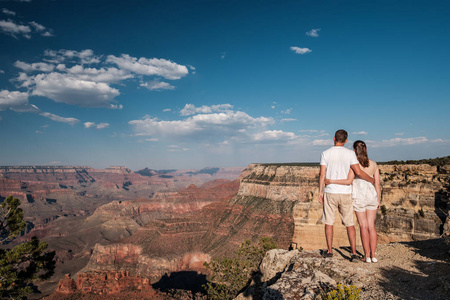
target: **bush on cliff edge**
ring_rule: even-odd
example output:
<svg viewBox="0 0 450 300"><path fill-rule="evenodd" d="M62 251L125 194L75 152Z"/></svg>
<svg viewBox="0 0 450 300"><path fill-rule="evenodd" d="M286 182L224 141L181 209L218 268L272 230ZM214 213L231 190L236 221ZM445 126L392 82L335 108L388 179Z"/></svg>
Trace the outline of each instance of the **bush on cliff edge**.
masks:
<svg viewBox="0 0 450 300"><path fill-rule="evenodd" d="M219 259L213 260L209 263L204 262L204 266L211 271L210 281L204 287L207 293L209 299L234 299L251 281L252 276L258 271L260 263L267 251L278 247L272 238L262 237L259 240L257 245L253 245L250 240L247 240L241 244L234 257L230 258Z"/></svg>
<svg viewBox="0 0 450 300"><path fill-rule="evenodd" d="M37 279L47 279L53 275L55 266L55 259L54 261L55 252L45 252L47 247L47 243L39 241L36 237L32 237L30 241L21 243L10 249L0 248L0 294L2 298L19 299L23 298L33 291L33 281ZM23 210L19 208L20 202L18 199L10 196L4 200L0 205L0 229L1 245L9 243L24 230L26 223L23 219Z"/></svg>

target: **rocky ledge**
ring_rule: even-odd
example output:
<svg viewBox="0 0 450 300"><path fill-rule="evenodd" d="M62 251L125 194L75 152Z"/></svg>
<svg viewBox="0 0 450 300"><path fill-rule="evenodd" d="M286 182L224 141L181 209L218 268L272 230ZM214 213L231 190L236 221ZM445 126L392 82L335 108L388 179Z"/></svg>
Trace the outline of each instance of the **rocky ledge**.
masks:
<svg viewBox="0 0 450 300"><path fill-rule="evenodd" d="M450 294L450 245L441 239L403 243L395 243L379 245L377 251L378 263L350 262L348 248L336 248L332 258L322 258L320 251L291 251L275 249L268 252L262 262L260 268L261 276L254 280L249 288L238 296L236 300L253 299L282 299L286 300L295 299L314 299L331 290L336 289L337 284L352 285L361 290L359 299L447 299Z"/></svg>

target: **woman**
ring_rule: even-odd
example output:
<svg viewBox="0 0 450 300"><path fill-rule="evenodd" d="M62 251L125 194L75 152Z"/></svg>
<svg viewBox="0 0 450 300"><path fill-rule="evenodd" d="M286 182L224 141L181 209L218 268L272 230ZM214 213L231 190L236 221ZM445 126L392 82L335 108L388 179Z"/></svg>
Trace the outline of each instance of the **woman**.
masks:
<svg viewBox="0 0 450 300"><path fill-rule="evenodd" d="M379 262L375 256L377 241L377 235L375 227L375 222L377 210L380 205L381 195L380 176L378 167L376 163L368 158L366 145L363 141L357 140L353 145L354 150L362 170L370 176L375 178L375 186L368 182L360 178L356 177L351 168L347 179L341 180L334 180L326 179L324 184L339 184L348 185L353 183L353 189L352 193L354 210L356 213L360 229L360 233L365 256L362 260L369 263L372 262Z"/></svg>

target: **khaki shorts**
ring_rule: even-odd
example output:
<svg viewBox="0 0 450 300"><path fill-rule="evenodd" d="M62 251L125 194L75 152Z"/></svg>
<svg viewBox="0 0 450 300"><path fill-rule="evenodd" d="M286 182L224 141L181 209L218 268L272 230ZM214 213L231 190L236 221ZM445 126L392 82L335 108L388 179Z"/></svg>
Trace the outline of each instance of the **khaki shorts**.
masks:
<svg viewBox="0 0 450 300"><path fill-rule="evenodd" d="M353 215L353 203L352 194L340 194L324 193L324 199L322 221L325 224L330 225L334 225L336 214L336 210L339 210L340 215L342 221L345 226L354 226Z"/></svg>

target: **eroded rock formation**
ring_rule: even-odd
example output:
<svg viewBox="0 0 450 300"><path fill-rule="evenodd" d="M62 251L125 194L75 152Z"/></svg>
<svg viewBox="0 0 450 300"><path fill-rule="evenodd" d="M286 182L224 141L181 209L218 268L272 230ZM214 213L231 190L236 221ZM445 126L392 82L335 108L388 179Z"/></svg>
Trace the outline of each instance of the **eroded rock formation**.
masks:
<svg viewBox="0 0 450 300"><path fill-rule="evenodd" d="M380 165L382 192L382 208L379 212L376 225L381 242L400 241L407 241L439 237L448 226L449 204L449 191L450 185L449 174L450 166L439 167L422 164L424 165ZM258 198L266 199L270 202L279 202L294 220L294 228L291 233L293 237L291 241L305 249L317 249L322 248L326 245L321 221L322 205L317 201L318 193L318 167L291 165L260 164L250 166L245 170L250 174L242 178L238 197L245 199ZM335 225L334 243L335 247L348 245L345 228L337 221Z"/></svg>
<svg viewBox="0 0 450 300"><path fill-rule="evenodd" d="M83 229L88 240L94 241L91 228L100 228L101 242L94 246L88 264L77 275L99 272L128 272L129 276L147 278L153 282L165 274L188 270L198 272L204 272L202 263L213 258L230 256L245 239L256 240L260 236L273 237L279 247L287 249L291 245L308 249L321 249L326 245L321 221L322 205L317 201L319 168L314 166L275 164L252 164L243 171L240 180L232 182L218 181L208 183L201 187L189 186L176 192L162 191L155 193L152 198L133 200L117 200L98 208L94 214L86 219ZM407 241L434 238L449 232L449 166L437 167L426 165L381 165L382 195L382 209L378 212L377 225L380 242ZM345 229L338 220L335 225L334 246L347 246L348 242Z"/></svg>

